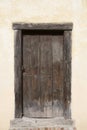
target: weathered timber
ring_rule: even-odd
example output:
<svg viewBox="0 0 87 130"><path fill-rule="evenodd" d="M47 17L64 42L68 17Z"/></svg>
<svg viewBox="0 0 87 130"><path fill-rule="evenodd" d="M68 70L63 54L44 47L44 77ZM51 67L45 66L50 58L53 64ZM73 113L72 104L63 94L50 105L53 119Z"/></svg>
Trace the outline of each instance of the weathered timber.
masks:
<svg viewBox="0 0 87 130"><path fill-rule="evenodd" d="M71 118L71 112L70 108L71 100L71 31L64 31L64 62L63 60L64 64L64 68L63 66L64 70L63 68L64 74L64 116L67 118Z"/></svg>
<svg viewBox="0 0 87 130"><path fill-rule="evenodd" d="M23 100L24 116L31 117L48 117L52 116L52 60L51 43L51 36L33 35L24 35L23 38L23 64L25 72L24 70L23 74Z"/></svg>
<svg viewBox="0 0 87 130"><path fill-rule="evenodd" d="M23 115L27 117L50 117L63 116L66 118L71 118L71 112L70 108L71 98L71 33L72 27L70 30L70 25L66 24L69 28L68 31L64 24L61 24L60 28L55 28L60 26L59 25L58 23L57 26L53 26L56 24L49 24L49 26L47 29L47 24L27 24L26 28L24 29L23 25L21 23L21 28L14 28L20 30L15 30L15 117L18 118L22 117ZM16 27L15 24L12 26Z"/></svg>
<svg viewBox="0 0 87 130"><path fill-rule="evenodd" d="M59 34L54 36L50 35L24 35L23 38L23 65L25 70L23 74L23 100L24 116L35 117L48 117L63 116L63 34L61 35Z"/></svg>
<svg viewBox="0 0 87 130"><path fill-rule="evenodd" d="M63 35L56 35L58 36L53 36L52 38L52 42L53 58L53 80L52 78L53 82L53 117L59 116L63 116Z"/></svg>
<svg viewBox="0 0 87 130"><path fill-rule="evenodd" d="M15 54L14 53L15 56L15 64L14 68L15 74L15 118L19 118L22 117L22 81L21 66L22 66L21 53L22 49L21 51L21 30L15 30L15 37L14 41L15 47L14 46L15 50L15 53L14 51Z"/></svg>
<svg viewBox="0 0 87 130"><path fill-rule="evenodd" d="M23 35L23 64L25 71L23 74L23 104L24 112L24 116L31 117L37 117L41 115L40 108L40 86L39 81L40 83L39 66L39 61L40 57L39 50L39 35Z"/></svg>
<svg viewBox="0 0 87 130"><path fill-rule="evenodd" d="M40 79L41 93L41 100L40 98L41 104L41 109L44 110L44 116L47 117L52 117L52 79L53 81L52 76L52 43L51 45L52 41L52 36L50 35L41 35L40 38L40 45L41 43L40 50L41 58L40 56L41 60L40 58L40 77L41 81Z"/></svg>
<svg viewBox="0 0 87 130"><path fill-rule="evenodd" d="M28 23L30 24L26 23L13 23L13 29L15 30L19 30L17 29L21 30L25 29L26 30L72 30L73 26L73 24L71 23L60 23L62 24L54 23Z"/></svg>

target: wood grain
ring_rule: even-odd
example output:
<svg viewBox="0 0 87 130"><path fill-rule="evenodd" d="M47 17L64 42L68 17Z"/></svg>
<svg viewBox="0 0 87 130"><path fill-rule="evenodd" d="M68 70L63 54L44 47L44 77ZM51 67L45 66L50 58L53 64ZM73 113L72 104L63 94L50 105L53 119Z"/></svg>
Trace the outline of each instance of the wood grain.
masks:
<svg viewBox="0 0 87 130"><path fill-rule="evenodd" d="M19 29L20 30L26 29L27 30L31 29L29 30L72 30L73 26L73 23L58 23L60 24L56 23L13 23L13 29L15 30Z"/></svg>
<svg viewBox="0 0 87 130"><path fill-rule="evenodd" d="M23 112L22 107L22 77L21 70L22 64L22 60L21 56L22 58L21 53L22 55L21 48L21 30L15 30L15 40L14 38L15 42L14 40L15 46L14 45L15 50L14 51L15 55L14 53L15 57L15 64L14 68L15 74L15 118L19 118L22 117Z"/></svg>
<svg viewBox="0 0 87 130"><path fill-rule="evenodd" d="M52 41L53 57L53 80L52 78L53 82L53 115L54 117L59 116L63 116L63 110L62 106L63 100L63 35L56 35L58 36L54 36L52 37Z"/></svg>
<svg viewBox="0 0 87 130"><path fill-rule="evenodd" d="M23 115L27 117L50 117L63 116L66 118L71 118L71 111L70 107L71 101L71 31L72 27L64 24L60 24L62 25L60 27L59 24L21 24L14 24L15 29L17 28L22 29L30 29L29 31L27 30L28 31L15 30L15 113L15 117L18 118L22 117ZM51 35L50 29L51 30L64 30L64 33L60 31L61 33L53 31ZM38 32L33 32L33 29L37 30ZM44 30L48 29L46 30L50 30L45 33ZM44 31L39 32L39 29Z"/></svg>
<svg viewBox="0 0 87 130"><path fill-rule="evenodd" d="M39 77L40 79L39 70L39 55L40 57L39 52L39 36L33 35L29 36L31 35L25 35L23 38L23 65L25 70L23 74L23 101L24 115L31 117L31 116L35 117L35 116L39 116L39 112L38 109L40 109L40 90ZM37 115L36 114L37 112Z"/></svg>
<svg viewBox="0 0 87 130"><path fill-rule="evenodd" d="M45 34L44 36L42 35L40 36L41 52L41 61L40 65L41 63L40 69L41 85L41 107L42 111L44 108L44 116L48 117L52 117L52 45L51 43L52 39L51 41L52 36L48 35L46 36Z"/></svg>
<svg viewBox="0 0 87 130"><path fill-rule="evenodd" d="M65 118L71 118L71 111L70 107L71 101L71 31L64 31L64 114Z"/></svg>

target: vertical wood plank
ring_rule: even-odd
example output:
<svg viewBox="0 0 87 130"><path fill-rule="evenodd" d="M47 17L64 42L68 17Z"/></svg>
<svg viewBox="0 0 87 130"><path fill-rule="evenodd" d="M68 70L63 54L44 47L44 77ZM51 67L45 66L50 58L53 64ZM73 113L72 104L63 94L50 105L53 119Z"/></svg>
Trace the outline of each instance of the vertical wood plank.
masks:
<svg viewBox="0 0 87 130"><path fill-rule="evenodd" d="M51 40L52 36L48 35L42 35L44 36L40 36L41 52L41 61L40 65L41 63L40 69L40 73L41 79L40 83L41 81L41 108L43 111L43 116L46 117L52 117L52 46L51 42L52 42Z"/></svg>
<svg viewBox="0 0 87 130"><path fill-rule="evenodd" d="M41 52L41 68L40 72L41 70L41 75L50 75L51 74L52 76L52 46L51 42L53 42L51 40L52 36L48 35L42 35L44 36L40 36Z"/></svg>
<svg viewBox="0 0 87 130"><path fill-rule="evenodd" d="M39 82L40 82L39 62L40 56L39 51L40 53L39 40L39 35L24 35L23 40L23 63L25 71L24 70L23 77L23 103L24 111L24 115L28 117L39 117L41 113L40 112L40 86Z"/></svg>
<svg viewBox="0 0 87 130"><path fill-rule="evenodd" d="M64 114L65 118L71 118L71 111L70 107L71 99L71 31L64 31Z"/></svg>
<svg viewBox="0 0 87 130"><path fill-rule="evenodd" d="M54 117L59 116L63 116L63 110L62 106L63 100L63 64L62 66L63 62L63 35L56 35L58 36L53 36L52 38L52 42L53 56L53 115Z"/></svg>
<svg viewBox="0 0 87 130"><path fill-rule="evenodd" d="M24 35L23 38L23 65L27 73L29 73L29 75L34 75L34 74L38 75L39 71L38 73L39 69L39 36L37 35Z"/></svg>
<svg viewBox="0 0 87 130"><path fill-rule="evenodd" d="M15 42L14 40L15 44L15 48L14 46L15 50L15 53L14 51L15 54L14 53L15 56L15 64L14 68L15 74L15 118L19 118L22 117L22 83L21 79L22 81L21 72L22 59L21 56L21 30L15 30Z"/></svg>

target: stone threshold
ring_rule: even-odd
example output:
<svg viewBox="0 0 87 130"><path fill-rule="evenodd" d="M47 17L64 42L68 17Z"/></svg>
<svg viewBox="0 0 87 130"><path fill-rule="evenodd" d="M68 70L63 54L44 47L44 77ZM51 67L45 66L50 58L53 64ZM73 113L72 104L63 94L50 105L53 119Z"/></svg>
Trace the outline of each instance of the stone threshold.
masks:
<svg viewBox="0 0 87 130"><path fill-rule="evenodd" d="M60 117L59 119L59 117L55 118L44 118L46 119L40 118L30 118L25 117L21 118L16 118L10 122L10 129L8 130L76 130L75 128L75 124L73 120L71 119L64 119L64 117Z"/></svg>

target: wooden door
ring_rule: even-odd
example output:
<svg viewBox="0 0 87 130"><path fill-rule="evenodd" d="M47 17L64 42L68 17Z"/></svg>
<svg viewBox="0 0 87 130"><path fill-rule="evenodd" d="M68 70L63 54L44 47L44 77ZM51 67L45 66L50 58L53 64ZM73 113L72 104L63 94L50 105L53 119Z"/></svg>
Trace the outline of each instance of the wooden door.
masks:
<svg viewBox="0 0 87 130"><path fill-rule="evenodd" d="M63 116L63 34L60 33L56 35L56 34L53 35L48 33L46 34L33 34L25 33L23 36L23 79L23 112L24 116L29 117L50 117Z"/></svg>
<svg viewBox="0 0 87 130"><path fill-rule="evenodd" d="M72 23L64 23L60 24L50 23L34 23L36 24L30 23L13 23L13 27L15 36L14 41L14 60L15 58L14 66L15 78L14 82L15 88L15 118L20 118L24 116L31 117L56 117L63 116L68 119L71 119L71 111L70 107L71 103L71 54L72 39L71 37L72 33L73 25Z"/></svg>

